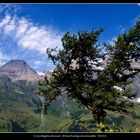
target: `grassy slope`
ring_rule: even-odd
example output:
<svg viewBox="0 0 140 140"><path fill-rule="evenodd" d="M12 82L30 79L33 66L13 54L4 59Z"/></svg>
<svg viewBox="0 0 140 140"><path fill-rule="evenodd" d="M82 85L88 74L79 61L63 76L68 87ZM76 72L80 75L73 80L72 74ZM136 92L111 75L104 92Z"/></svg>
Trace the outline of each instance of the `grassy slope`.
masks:
<svg viewBox="0 0 140 140"><path fill-rule="evenodd" d="M29 84L27 85L21 81L20 81L17 83L13 83L11 80L4 76L5 77L0 77L0 132L14 132L21 131L19 132L27 131L31 131L29 130L39 126L40 122L40 114L35 112L35 109L37 112L37 105L32 101L35 100L34 85ZM16 90L22 91L23 94L16 92Z"/></svg>
<svg viewBox="0 0 140 140"><path fill-rule="evenodd" d="M96 124L92 118L92 116L89 112L89 114L81 114L79 118L77 119L72 118L71 116L67 117L59 117L49 113L48 115L45 115L45 123L44 127L40 128L33 129L32 131L39 132L97 132L97 129ZM137 113L135 114L126 115L115 112L110 112L108 111L109 114L107 118L105 119L109 122L108 123L110 126L111 127L119 128L120 129L116 131L123 132L140 132L140 105L137 104L136 106L135 104L134 111Z"/></svg>
<svg viewBox="0 0 140 140"><path fill-rule="evenodd" d="M0 132L22 132L31 131L29 130L39 126L40 122L40 115L35 113L34 113L32 109L26 106L24 105L26 104L20 104L22 103L15 102L15 103L10 105L10 104L8 105L3 107L3 109L1 109L0 114Z"/></svg>

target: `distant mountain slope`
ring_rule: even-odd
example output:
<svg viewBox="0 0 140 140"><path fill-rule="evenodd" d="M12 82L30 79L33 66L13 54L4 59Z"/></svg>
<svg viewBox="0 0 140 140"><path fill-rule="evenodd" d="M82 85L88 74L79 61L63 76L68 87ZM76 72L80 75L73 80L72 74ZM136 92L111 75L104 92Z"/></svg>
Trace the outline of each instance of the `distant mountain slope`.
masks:
<svg viewBox="0 0 140 140"><path fill-rule="evenodd" d="M1 75L0 78L0 132L7 132L30 131L30 129L33 129L39 126L40 124L40 114L41 102L37 96L36 93L36 85L35 83L31 83L24 81L13 82L10 78L5 75Z"/></svg>
<svg viewBox="0 0 140 140"><path fill-rule="evenodd" d="M11 80L15 82L16 81L21 80L25 80L30 82L39 81L41 78L36 71L35 71L23 60L12 60L10 61L1 67L0 68L0 75L4 75L8 76Z"/></svg>

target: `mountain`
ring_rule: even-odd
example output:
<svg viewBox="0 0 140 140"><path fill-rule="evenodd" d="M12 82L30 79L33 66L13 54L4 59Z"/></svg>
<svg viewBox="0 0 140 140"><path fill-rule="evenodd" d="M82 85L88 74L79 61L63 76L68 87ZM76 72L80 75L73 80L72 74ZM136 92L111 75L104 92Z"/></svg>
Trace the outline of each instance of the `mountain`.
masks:
<svg viewBox="0 0 140 140"><path fill-rule="evenodd" d="M32 69L24 60L11 60L0 68L0 126L0 132L74 132L89 132L91 131L95 133L96 129L93 125L95 123L91 120L92 116L84 107L80 106L73 99L69 98L64 93L63 96L58 96L58 98L52 102L48 109L47 114L44 115L43 121L44 125L41 125L42 119L41 113L42 111L42 103L40 99L37 95L37 81L40 80L40 77L45 75L49 78L51 77L52 69L39 74ZM119 114L112 112L109 117L110 118L115 121L115 125L121 124L124 131L129 131L129 129L135 129L135 127L140 128L140 118L139 114L140 114L139 110L140 108L139 104L134 104L136 105L134 110L136 110L136 114L134 115L123 116ZM140 98L140 73L134 78L134 82L130 85ZM136 126L130 127L132 122L136 122ZM104 65L103 61L101 61ZM139 64L136 65L139 66Z"/></svg>
<svg viewBox="0 0 140 140"><path fill-rule="evenodd" d="M40 80L40 76L23 60L11 60L0 68L0 132L16 132L20 131L22 132L26 131L30 131L40 125L40 110L42 106L41 102L36 93L37 93L37 81Z"/></svg>
<svg viewBox="0 0 140 140"><path fill-rule="evenodd" d="M41 78L36 71L35 71L23 60L12 60L10 61L1 67L0 68L0 75L5 75L9 77L13 82L21 80L24 80L30 82L39 81Z"/></svg>

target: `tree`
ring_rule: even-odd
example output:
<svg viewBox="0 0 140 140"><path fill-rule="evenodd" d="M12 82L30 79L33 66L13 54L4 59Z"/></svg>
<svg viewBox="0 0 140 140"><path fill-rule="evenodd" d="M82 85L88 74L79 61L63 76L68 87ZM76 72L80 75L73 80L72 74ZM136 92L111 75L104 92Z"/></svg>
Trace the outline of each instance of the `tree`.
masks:
<svg viewBox="0 0 140 140"><path fill-rule="evenodd" d="M62 39L62 43L63 49L59 50L58 54L54 53L57 49L47 49L47 53L49 57L54 63L57 66L54 70L50 79L45 78L44 81L39 82L40 88L40 92L42 92L46 98L46 107L50 105L51 101L57 98L57 96L61 95L65 92L68 96L74 98L77 102L85 107L92 112L94 118L98 124L104 121L105 117L107 114L107 110L113 111L117 111L123 113L129 113L128 107L133 105L130 99L134 96L130 89L125 88L130 82L130 78L132 79L140 70L132 65L134 60L138 60L140 56L140 20L138 20L136 24L126 32L121 35L119 35L113 45L105 44L103 48L101 48L98 39L99 36L104 29L100 29L96 30L94 29L90 32L83 31L78 33L77 35L70 35L70 33L65 34Z"/></svg>

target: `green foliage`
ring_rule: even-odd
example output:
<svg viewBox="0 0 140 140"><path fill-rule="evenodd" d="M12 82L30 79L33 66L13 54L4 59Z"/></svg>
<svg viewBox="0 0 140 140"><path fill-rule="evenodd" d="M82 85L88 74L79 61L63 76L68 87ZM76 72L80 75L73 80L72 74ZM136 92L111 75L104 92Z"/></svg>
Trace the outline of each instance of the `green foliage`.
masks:
<svg viewBox="0 0 140 140"><path fill-rule="evenodd" d="M132 61L138 59L139 59L140 49L140 20L138 20L135 26L131 28L126 32L119 36L113 45L105 44L104 48L107 50L104 53L100 48L98 38L103 29L93 30L90 32L83 31L78 33L77 35L70 35L70 33L67 33L63 36L62 41L63 49L59 50L58 54L54 53L55 49L50 50L48 49L47 51L49 58L53 61L56 66L55 70L54 70L50 79L45 78L44 80L39 83L40 87L40 91L45 95L46 99L46 106L50 105L51 102L59 96L64 94L65 92L69 98L70 97L74 99L82 106L86 107L92 113L93 117L97 122L98 124L103 123L104 125L105 118L107 114L107 110L112 111L117 111L121 113L129 113L129 109L134 104L127 99L132 99L133 95L132 90L124 88L129 84L129 78L133 78L140 70L140 69L132 67ZM107 57L109 58L106 62L106 66L101 70L97 68L102 66L98 59L103 59ZM117 86L122 88L122 90L118 90L113 87ZM109 129L108 131L113 131Z"/></svg>

